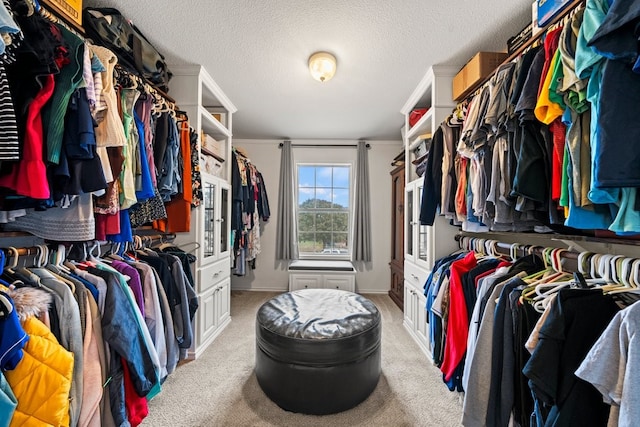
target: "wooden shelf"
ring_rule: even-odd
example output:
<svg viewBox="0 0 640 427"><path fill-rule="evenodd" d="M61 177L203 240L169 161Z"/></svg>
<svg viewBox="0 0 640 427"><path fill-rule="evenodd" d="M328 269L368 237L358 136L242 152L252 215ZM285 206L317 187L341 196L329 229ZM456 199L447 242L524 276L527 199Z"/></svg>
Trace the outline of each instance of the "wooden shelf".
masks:
<svg viewBox="0 0 640 427"><path fill-rule="evenodd" d="M585 3L585 0L574 0L545 26L543 28L540 34L535 37L533 37L526 42L514 52L506 58L501 65L512 61L518 57L524 52L531 47L542 40L548 29L560 22L576 8ZM495 69L490 75L479 81L468 94L460 102L475 96L476 92L494 76Z"/></svg>

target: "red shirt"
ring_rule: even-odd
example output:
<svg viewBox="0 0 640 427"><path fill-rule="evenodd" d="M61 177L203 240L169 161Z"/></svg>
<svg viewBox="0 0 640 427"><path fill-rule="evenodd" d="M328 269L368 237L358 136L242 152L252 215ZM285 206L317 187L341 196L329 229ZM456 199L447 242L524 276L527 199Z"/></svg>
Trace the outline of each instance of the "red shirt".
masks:
<svg viewBox="0 0 640 427"><path fill-rule="evenodd" d="M54 91L55 83L53 75L46 75L43 86L29 106L27 114L22 160L14 164L11 172L7 175L0 177L0 186L14 190L19 195L30 197L34 199L48 199L50 195L50 189L47 177L46 166L43 159L44 142L42 118L41 113L43 107L51 97Z"/></svg>
<svg viewBox="0 0 640 427"><path fill-rule="evenodd" d="M443 360L442 364L440 368L444 375L446 382L450 380L455 370L464 357L466 350L469 327L468 318L469 320L462 283L461 276L477 265L475 254L471 252L462 259L452 263L450 269L450 277L449 290L450 294L449 307L449 313Z"/></svg>

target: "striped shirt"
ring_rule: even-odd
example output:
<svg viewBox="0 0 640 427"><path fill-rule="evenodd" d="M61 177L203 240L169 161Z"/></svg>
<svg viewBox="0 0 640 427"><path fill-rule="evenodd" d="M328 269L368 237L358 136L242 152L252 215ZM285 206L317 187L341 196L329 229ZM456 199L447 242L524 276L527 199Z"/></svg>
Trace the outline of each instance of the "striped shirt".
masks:
<svg viewBox="0 0 640 427"><path fill-rule="evenodd" d="M20 159L20 148L17 124L13 102L9 87L9 83L3 62L0 62L0 153L0 161L16 161Z"/></svg>

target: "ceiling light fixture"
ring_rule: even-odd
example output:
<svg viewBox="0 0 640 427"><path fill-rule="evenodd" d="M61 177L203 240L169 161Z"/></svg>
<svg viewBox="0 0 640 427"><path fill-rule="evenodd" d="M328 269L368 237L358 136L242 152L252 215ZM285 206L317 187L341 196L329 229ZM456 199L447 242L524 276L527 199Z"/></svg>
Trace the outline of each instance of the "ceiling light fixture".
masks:
<svg viewBox="0 0 640 427"><path fill-rule="evenodd" d="M336 59L332 54L325 52L316 52L309 57L309 69L313 78L321 82L325 82L331 79L335 74L337 66Z"/></svg>

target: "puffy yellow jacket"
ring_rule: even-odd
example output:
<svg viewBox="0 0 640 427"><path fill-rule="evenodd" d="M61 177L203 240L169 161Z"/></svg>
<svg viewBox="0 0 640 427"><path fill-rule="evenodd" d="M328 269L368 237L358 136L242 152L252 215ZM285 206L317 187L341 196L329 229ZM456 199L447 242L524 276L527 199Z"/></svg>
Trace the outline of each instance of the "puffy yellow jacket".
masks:
<svg viewBox="0 0 640 427"><path fill-rule="evenodd" d="M69 393L72 379L73 363L73 354L62 347L48 328L35 317L30 317L24 321L22 325L29 338L24 350L24 356L15 369L5 372L5 376L19 402L10 425L24 427L69 426Z"/></svg>

